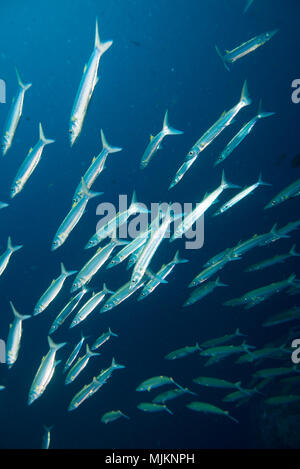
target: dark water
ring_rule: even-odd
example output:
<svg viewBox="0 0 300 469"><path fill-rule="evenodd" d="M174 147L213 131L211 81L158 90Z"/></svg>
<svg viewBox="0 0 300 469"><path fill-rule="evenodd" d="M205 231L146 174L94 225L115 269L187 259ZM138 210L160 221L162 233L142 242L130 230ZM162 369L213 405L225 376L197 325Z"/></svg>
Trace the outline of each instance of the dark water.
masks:
<svg viewBox="0 0 300 469"><path fill-rule="evenodd" d="M297 303L297 297L282 293L249 310L222 306L223 302L258 287L284 278L294 271L299 276L297 257L258 273L243 273L248 265L279 253L286 253L299 239L299 231L291 232L291 238L249 252L238 262L229 263L219 275L227 285L189 308L181 308L188 295L187 286L211 256L243 239L268 231L276 221L281 226L299 218L299 203L296 198L265 212L262 207L278 192L299 177L299 167L293 167L291 161L299 152L299 106L291 102L291 83L299 75L299 59L297 51L300 7L298 0L256 0L245 16L243 0L109 0L15 1L0 6L1 78L7 82L7 104L0 104L0 118L3 125L17 87L14 66L18 68L24 81L34 84L26 94L23 113L12 147L1 161L0 201L8 201L11 183L28 150L38 140L38 121L42 122L46 137L56 139L56 144L46 147L40 163L23 190L0 215L1 254L10 234L14 244L23 244L24 248L14 255L1 279L0 337L5 340L12 317L9 305L11 299L21 314L32 314L34 306L53 278L59 276L59 264L62 260L68 270L81 268L91 255L82 248L95 230L97 199L90 201L86 213L63 246L55 252L49 252L53 236L70 207L71 197L80 178L101 148L100 131L102 127L110 144L122 146L124 150L108 157L106 169L92 188L105 193L101 200L118 204L118 194L131 194L136 190L138 200L147 204L161 201L196 202L219 185L222 167L230 181L245 186L255 182L260 171L272 187L263 187L222 216L213 219L209 213L205 220L205 243L201 250L184 250L183 241L175 244L190 262L176 267L168 282L141 303L133 297L101 317L96 311L82 326L70 330L65 324L54 336L55 342L67 341L68 345L56 356L65 361L83 331L92 341L109 327L120 336L103 346L101 357L92 359L75 383L65 387L61 364L42 397L28 408L28 392L41 359L48 351L47 334L53 319L68 300L71 280L67 280L62 292L43 314L25 323L19 359L11 370L0 364L0 383L7 387L1 392L0 447L5 448L40 448L44 424L53 426L51 446L57 448L238 448L299 446L294 430L299 424L298 407L292 406L285 414L264 405L265 396L258 395L241 408L221 401L227 390L202 389L192 382L193 377L204 375L219 377L249 385L256 365L234 365L235 357L231 357L211 367L203 368L204 359L196 355L172 362L163 359L164 355L174 349L231 333L238 327L247 335L247 342L259 348L274 340L279 346L285 341L291 328L289 324L266 329L261 326L268 317ZM226 418L194 413L184 405L192 399L185 396L168 403L175 415L142 413L136 406L139 402L150 400L156 393L136 393L135 388L143 379L160 374L169 376L199 393L199 400L227 409L241 423L235 424ZM100 79L92 97L81 134L71 150L68 139L69 118L84 66L92 51L96 16L102 41L112 39L115 43L100 61ZM171 192L166 191L170 182L191 146L222 113L237 103L245 78L254 104L241 111L233 125L205 150L181 182ZM258 34L277 28L281 30L269 43L234 64L230 73L225 70L214 48L229 49ZM66 409L75 393L111 362L112 355L124 365L98 393L71 414ZM259 122L252 133L221 167L213 168L213 161L244 123L255 115L260 97L265 111L274 111L277 115ZM184 135L167 138L147 169L140 171L139 162L150 135L160 131L166 108L173 127L184 130ZM117 289L129 279L129 273L122 265L107 271L103 268L90 283L97 292L105 281L110 289ZM155 272L174 256L175 245L164 241L150 265ZM102 413L118 408L131 417L105 426L100 421ZM286 360L264 360L258 367L293 366L288 354ZM265 390L267 396L279 394L276 382ZM292 388L289 392L297 395L300 389ZM280 428L274 437L273 427Z"/></svg>

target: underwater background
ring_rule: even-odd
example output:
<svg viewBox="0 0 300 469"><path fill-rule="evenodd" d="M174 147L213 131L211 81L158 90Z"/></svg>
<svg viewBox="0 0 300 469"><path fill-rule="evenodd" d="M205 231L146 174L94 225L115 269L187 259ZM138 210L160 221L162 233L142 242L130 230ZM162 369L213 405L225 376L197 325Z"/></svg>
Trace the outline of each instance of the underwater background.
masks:
<svg viewBox="0 0 300 469"><path fill-rule="evenodd" d="M106 200L118 206L118 194L128 194L129 201L135 188L138 202L198 202L219 184L223 167L229 181L244 186L256 182L260 171L271 187L262 187L231 210L219 217L205 216L205 243L200 250L185 250L183 241L162 243L151 264L154 272L173 258L176 248L189 263L176 266L170 277L142 302L136 302L136 294L114 309L102 315L95 311L82 326L71 330L65 324L54 336L54 341L69 343L57 354L64 362L83 333L93 340L110 327L119 336L107 342L74 383L65 387L61 364L42 397L31 406L27 405L28 392L41 359L48 351L47 334L54 318L70 298L71 279L67 279L62 292L43 314L23 323L23 335L19 357L12 369L0 363L0 384L7 387L0 395L0 448L41 448L43 425L54 425L51 435L51 448L299 448L300 403L289 406L267 406L263 400L282 391L277 382L262 395L257 394L241 407L222 402L226 390L203 388L192 382L196 376L212 376L250 384L252 374L260 367L256 364L235 365L236 355L205 369L205 360L196 353L180 360L168 361L163 356L175 349L232 333L238 328L247 335L246 341L258 349L269 343L281 345L289 339L293 322L267 328L261 326L267 318L297 304L298 297L281 292L250 310L222 306L223 302L251 290L300 272L297 256L263 271L245 274L244 269L255 262L288 251L294 242L300 251L299 231L292 231L291 237L249 252L238 262L230 262L220 273L221 281L228 284L189 308L181 308L189 293L187 286L211 256L257 233L268 232L276 221L280 227L299 218L299 201L295 198L264 212L264 207L274 195L300 177L295 158L299 153L299 106L291 101L292 81L300 77L298 48L300 4L298 0L256 0L245 15L243 0L81 0L13 1L0 4L0 78L6 81L7 104L0 104L0 124L3 128L12 98L17 91L16 66L25 84L32 81L32 87L25 96L23 114L11 148L0 162L0 200L8 202L11 183L28 150L38 140L38 123L42 122L46 137L55 139L55 143L45 149L40 163L23 190L0 214L0 245L2 254L11 235L13 243L25 246L12 259L0 280L0 338L5 339L12 319L10 300L21 314L31 314L39 297L59 274L61 260L68 270L79 270L92 254L82 248L94 232L99 218L96 214L97 204ZM64 245L54 253L50 251L53 236L69 209L75 188L91 161L101 151L100 128L111 144L122 147L124 151L109 156L105 169L92 188L105 194L88 202L87 211ZM141 412L136 405L154 397L155 393L137 393L136 388L145 378L165 374L200 395L198 399L230 411L239 424L222 417L193 412L185 406L192 398L187 394L167 404L174 414ZM93 49L96 16L101 40L114 40L113 47L102 57L99 69L100 80L94 91L80 136L70 149L68 129L71 110L84 67ZM246 78L253 104L242 110L233 123L201 155L181 182L169 192L169 183L191 147L222 113L237 103ZM215 43L223 50L230 49L258 34L276 28L280 30L270 42L237 62L227 73L215 50ZM98 393L73 412L66 410L76 392L111 362L112 357L124 365ZM259 122L253 131L222 166L213 166L216 157L244 123L255 116L260 98L265 111L273 111L277 114ZM151 135L160 131L166 109L172 126L185 132L182 136L166 138L161 149L143 172L138 165ZM109 289L116 290L130 279L124 264L109 270L101 269L90 285L96 292L106 283ZM100 421L102 414L113 409L120 409L131 418L105 425ZM261 368L293 365L288 354L285 361L266 358L260 364ZM300 380L286 392L299 395Z"/></svg>

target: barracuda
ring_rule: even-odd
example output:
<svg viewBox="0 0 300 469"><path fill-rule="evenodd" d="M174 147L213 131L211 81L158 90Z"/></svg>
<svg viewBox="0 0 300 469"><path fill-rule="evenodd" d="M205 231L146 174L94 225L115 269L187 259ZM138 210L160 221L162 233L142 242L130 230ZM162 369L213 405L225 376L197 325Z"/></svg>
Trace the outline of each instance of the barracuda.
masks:
<svg viewBox="0 0 300 469"><path fill-rule="evenodd" d="M196 208L186 216L185 215L183 220L176 229L175 232L170 241L174 241L176 239L180 237L191 228L194 223L206 212L221 194L225 189L237 188L241 187L230 183L226 181L224 172L223 170L221 181L219 187L206 197L204 198L202 202L198 203Z"/></svg>
<svg viewBox="0 0 300 469"><path fill-rule="evenodd" d="M237 148L246 137L251 132L258 120L271 116L275 114L274 112L263 112L261 107L261 103L260 101L258 112L258 114L241 128L241 129L233 138L227 145L215 162L214 166L224 161L227 157L231 155L235 148Z"/></svg>
<svg viewBox="0 0 300 469"><path fill-rule="evenodd" d="M266 32L254 37L240 45L234 49L230 51L226 50L226 54L223 56L220 51L216 45L216 50L222 61L226 69L230 71L229 65L233 64L235 62L239 59L254 51L258 48L263 45L271 39L279 30L277 29L272 31Z"/></svg>
<svg viewBox="0 0 300 469"><path fill-rule="evenodd" d="M98 80L98 68L101 57L112 45L114 41L109 41L101 43L98 31L98 22L96 19L95 46L94 44L94 49L87 65L85 66L82 78L76 96L71 114L69 131L70 133L70 140L71 146L74 144L81 131L89 103Z"/></svg>
<svg viewBox="0 0 300 469"><path fill-rule="evenodd" d="M229 411L225 411L215 406L208 403L196 401L186 404L186 405L189 409L194 411L212 414L222 415L228 417L228 418L236 423L239 423L238 420L233 417L229 414Z"/></svg>
<svg viewBox="0 0 300 469"><path fill-rule="evenodd" d="M71 209L59 227L54 237L51 248L51 251L58 249L66 240L72 231L78 223L85 212L88 201L92 198L97 197L103 194L103 192L90 192L87 188L82 177L83 196L78 203L73 205Z"/></svg>
<svg viewBox="0 0 300 469"><path fill-rule="evenodd" d="M236 204L249 195L257 188L262 185L267 186L271 186L271 184L267 183L262 180L261 174L260 173L258 181L250 186L247 187L241 191L228 201L219 208L213 215L214 216L220 215L221 214L225 212L231 208Z"/></svg>
<svg viewBox="0 0 300 469"><path fill-rule="evenodd" d="M86 348L86 354L77 360L75 364L73 366L69 371L66 377L65 382L66 385L71 383L74 381L87 365L91 357L101 355L98 353L92 352L87 343Z"/></svg>
<svg viewBox="0 0 300 469"><path fill-rule="evenodd" d="M55 360L56 352L61 348L67 344L65 343L55 344L52 339L48 335L48 341L50 349L47 355L43 357L39 368L36 374L30 389L29 394L28 401L28 405L30 405L43 394L53 375L56 363Z"/></svg>
<svg viewBox="0 0 300 469"><path fill-rule="evenodd" d="M81 300L83 296L87 293L88 289L84 288L82 290L73 297L70 300L62 310L57 316L53 322L49 331L49 335L53 334L64 322L69 316L72 312L77 306Z"/></svg>
<svg viewBox="0 0 300 469"><path fill-rule="evenodd" d="M99 337L96 340L92 346L91 349L94 350L98 349L100 347L112 337L118 337L118 335L117 334L112 332L110 328L109 328L107 332L105 332Z"/></svg>
<svg viewBox="0 0 300 469"><path fill-rule="evenodd" d="M300 195L300 178L299 178L276 195L265 207L265 209L267 209L276 206L289 199Z"/></svg>
<svg viewBox="0 0 300 469"><path fill-rule="evenodd" d="M245 81L243 87L241 95L240 100L235 106L228 111L223 113L216 123L211 126L204 134L194 145L188 153L185 159L185 161L179 169L169 187L170 190L173 187L181 180L183 176L193 163L202 151L214 140L225 128L230 125L235 117L243 107L250 105L252 101L251 100L248 94L247 81Z"/></svg>
<svg viewBox="0 0 300 469"><path fill-rule="evenodd" d="M100 174L105 168L106 158L107 160L108 155L114 153L122 151L122 148L118 147L114 147L108 144L105 137L102 128L101 130L101 139L103 147L101 153L97 157L93 158L92 162L90 166L84 175L83 178L87 188L90 189L92 185ZM82 180L81 180L77 187L74 195L72 200L73 204L77 204L84 195L83 189Z"/></svg>
<svg viewBox="0 0 300 469"><path fill-rule="evenodd" d="M87 336L84 336L82 332L81 333L81 338L79 342L76 345L70 355L65 364L64 369L63 371L66 372L69 367L70 367L77 357L81 349L84 342L87 338Z"/></svg>
<svg viewBox="0 0 300 469"><path fill-rule="evenodd" d="M189 306L195 304L193 303L197 302L209 294L213 292L216 287L227 287L228 285L221 282L219 278L219 276L215 281L209 282L208 282L202 286L198 287L190 296L183 305L183 307Z"/></svg>
<svg viewBox="0 0 300 469"><path fill-rule="evenodd" d="M186 346L182 348L175 350L167 354L164 358L168 360L173 360L182 358L192 354L198 351L200 351L202 350L197 342L196 345L192 346Z"/></svg>
<svg viewBox="0 0 300 469"><path fill-rule="evenodd" d="M122 417L126 419L131 419L121 411L119 410L115 410L117 411L110 411L104 414L101 418L101 422L105 424L112 422Z"/></svg>
<svg viewBox="0 0 300 469"><path fill-rule="evenodd" d="M115 230L124 223L125 223L130 216L135 214L139 212L140 213L148 213L148 210L144 208L144 206L136 201L136 195L134 190L131 203L128 209L122 212L120 212L114 217L105 225L100 227L96 232L90 239L86 245L84 249L88 249L93 247L100 243L105 238L115 233Z"/></svg>
<svg viewBox="0 0 300 469"><path fill-rule="evenodd" d="M44 135L41 123L39 123L39 140L35 146L29 150L29 152L19 169L16 176L13 181L10 193L10 197L13 198L19 193L21 192L24 186L38 164L40 160L45 146L51 144L56 141L51 139L46 139Z"/></svg>
<svg viewBox="0 0 300 469"><path fill-rule="evenodd" d="M67 271L61 262L61 273L59 277L51 283L51 284L45 292L41 297L37 303L34 309L34 315L37 315L43 312L56 297L61 290L66 279L70 276L76 273L78 271Z"/></svg>
<svg viewBox="0 0 300 469"><path fill-rule="evenodd" d="M153 156L161 147L162 140L168 135L179 135L183 134L183 131L177 130L171 127L168 122L168 110L167 110L164 117L163 127L161 131L155 136L150 136L150 141L144 153L140 163L140 168L143 169L148 166Z"/></svg>
<svg viewBox="0 0 300 469"><path fill-rule="evenodd" d="M291 248L289 252L285 254L277 255L271 258L267 259L264 260L258 263L254 264L246 269L245 268L245 272L250 272L264 269L268 267L270 267L279 263L283 263L286 260L291 257L299 257L300 255L300 254L295 251L296 247L295 243Z"/></svg>
<svg viewBox="0 0 300 469"><path fill-rule="evenodd" d="M150 229L143 232L137 237L132 240L129 244L125 245L123 249L118 252L113 258L107 266L107 270L117 265L122 262L128 257L137 252L146 242L151 232L151 230Z"/></svg>
<svg viewBox="0 0 300 469"><path fill-rule="evenodd" d="M184 263L188 262L188 260L179 258L179 251L177 251L172 261L170 261L167 265L163 265L159 271L157 272L156 276L148 281L141 292L138 298L138 302L139 301L145 298L154 291L161 282L161 279L165 279L172 271L177 264Z"/></svg>
<svg viewBox="0 0 300 469"><path fill-rule="evenodd" d="M103 290L95 294L94 291L92 297L87 301L77 313L74 318L70 326L70 328L72 328L76 326L87 318L102 301L107 294L113 294L114 292L108 289L107 288L105 284L103 284Z"/></svg>
<svg viewBox="0 0 300 469"><path fill-rule="evenodd" d="M122 241L117 239L113 239L112 241L103 247L100 247L94 255L83 267L77 275L72 285L71 292L74 292L89 282L92 278L99 270L104 264L110 256L113 251L116 247L121 245L128 244L127 241Z"/></svg>
<svg viewBox="0 0 300 469"><path fill-rule="evenodd" d="M14 320L12 324L10 324L9 332L6 344L6 363L10 369L16 361L18 357L21 342L22 332L22 322L27 319L32 317L29 315L22 315L17 312L12 302L9 302L14 315Z"/></svg>
<svg viewBox="0 0 300 469"><path fill-rule="evenodd" d="M33 85L31 83L23 84L19 74L16 68L17 82L18 80L19 90L17 96L13 99L12 104L4 129L4 133L1 145L4 156L12 144L15 133L20 119L22 115L25 92Z"/></svg>
<svg viewBox="0 0 300 469"><path fill-rule="evenodd" d="M184 389L182 386L175 382L173 378L172 377L164 376L155 376L144 381L139 385L137 386L136 391L140 392L147 391L151 391L151 390L168 384L172 384L176 385L179 389Z"/></svg>
<svg viewBox="0 0 300 469"><path fill-rule="evenodd" d="M103 313L112 309L117 306L132 295L133 294L140 288L144 285L145 282L143 281L138 284L132 289L130 288L131 282L129 281L117 290L106 302L102 307L100 310L100 313Z"/></svg>

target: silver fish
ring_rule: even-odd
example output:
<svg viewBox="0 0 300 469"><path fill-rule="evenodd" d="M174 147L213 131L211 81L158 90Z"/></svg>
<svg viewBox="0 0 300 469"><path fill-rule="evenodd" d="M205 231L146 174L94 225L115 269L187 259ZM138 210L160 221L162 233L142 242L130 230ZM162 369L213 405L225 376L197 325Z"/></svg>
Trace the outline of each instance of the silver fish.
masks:
<svg viewBox="0 0 300 469"><path fill-rule="evenodd" d="M11 238L9 237L8 236L7 248L5 252L0 256L0 276L2 275L7 266L9 261L12 254L17 251L23 247L22 245L13 246L11 242Z"/></svg>
<svg viewBox="0 0 300 469"><path fill-rule="evenodd" d="M32 317L29 315L22 315L17 312L12 302L9 303L11 307L14 315L14 320L12 324L10 324L9 332L6 344L6 363L10 369L16 361L18 357L20 346L22 334L22 321Z"/></svg>

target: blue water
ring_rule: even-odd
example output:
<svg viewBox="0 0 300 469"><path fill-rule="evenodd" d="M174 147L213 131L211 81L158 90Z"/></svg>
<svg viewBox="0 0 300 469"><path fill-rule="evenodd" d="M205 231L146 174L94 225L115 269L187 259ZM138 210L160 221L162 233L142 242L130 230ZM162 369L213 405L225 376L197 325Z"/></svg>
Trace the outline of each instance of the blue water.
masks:
<svg viewBox="0 0 300 469"><path fill-rule="evenodd" d="M299 177L299 168L291 167L291 161L299 152L299 106L291 102L291 82L300 75L297 49L300 7L298 0L256 0L245 16L243 0L112 0L12 1L0 7L1 77L7 83L7 104L0 104L1 129L17 87L14 67L18 68L24 82L32 82L32 88L26 93L23 114L11 148L0 163L0 201L8 201L11 183L28 150L38 140L38 123L42 122L46 137L56 139L56 144L46 147L40 163L23 190L0 215L1 254L10 235L14 244L23 244L24 248L15 254L0 280L1 296L0 337L5 339L12 319L9 301L13 301L20 314L31 314L38 299L60 271L59 263L63 261L67 269L80 269L93 253L82 249L95 230L97 199L90 201L85 214L64 245L55 252L49 252L53 236L70 207L73 191L92 160L101 150L100 129L104 131L110 144L123 147L123 151L109 156L105 170L92 188L105 193L101 200L117 204L119 194L131 194L136 190L138 200L147 204L161 201L196 202L218 186L223 167L229 181L245 186L255 182L260 171L271 187L262 187L221 217L205 217L205 241L202 249L185 251L183 242L176 242L176 249L191 262L176 266L168 281L142 302L136 302L136 295L101 317L96 312L80 327L69 330L65 324L53 337L56 342L69 342L56 356L64 362L83 332L93 340L109 327L120 336L105 344L100 358L93 358L75 383L65 387L61 363L42 397L27 407L28 392L41 359L48 351L47 334L53 319L69 299L70 278L62 292L42 315L25 322L19 358L11 370L0 363L0 384L7 386L0 394L0 448L41 448L43 424L53 425L51 447L56 448L223 448L288 447L285 439L264 441L257 429L265 412L276 426L276 418L263 402L265 396L259 396L239 408L221 401L227 390L203 390L191 381L195 376L214 376L249 384L256 365L234 366L235 356L204 369L204 359L196 355L172 362L163 359L164 355L174 349L231 333L238 327L247 335L247 342L259 348L274 340L283 344L293 323L266 329L261 326L266 318L295 304L298 298L281 293L250 310L222 306L223 302L258 287L284 278L294 271L299 276L297 257L257 274L242 272L248 265L276 254L288 252L292 244L299 242L299 231L291 232L291 238L248 252L240 262L229 263L219 275L227 285L189 308L181 308L188 295L187 286L209 258L218 252L258 233L267 232L276 221L281 226L300 217L297 198L265 212L262 207L278 192ZM225 418L194 413L184 405L192 399L188 395L168 403L175 415L142 413L136 406L140 401L150 401L156 393L136 393L135 388L142 380L156 375L167 375L199 393L199 400L227 409L241 423L237 425ZM95 18L98 17L101 40L113 39L114 45L102 57L99 68L100 78L90 103L81 134L70 149L68 129L71 110L84 67L93 49ZM254 104L241 111L233 125L205 150L180 183L168 193L167 188L189 149L223 112L237 103L245 78ZM232 48L258 34L277 28L281 30L270 42L233 65L229 74L215 52L215 43L223 50ZM98 393L71 414L66 409L75 393L111 362L113 356L124 365ZM265 111L274 111L277 115L258 122L252 133L222 166L212 167L216 157L241 126L255 115L260 97ZM167 108L171 125L184 131L184 136L168 137L145 171L139 170L139 162L151 135L159 132ZM130 278L125 265L109 270L102 269L90 283L97 292L105 282L110 289L116 290ZM174 256L175 245L164 241L150 265L155 272ZM105 426L100 422L102 413L118 408L131 417ZM265 360L260 367L293 366L288 355L286 362ZM267 395L276 395L276 387L267 389Z"/></svg>

